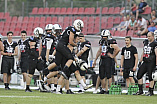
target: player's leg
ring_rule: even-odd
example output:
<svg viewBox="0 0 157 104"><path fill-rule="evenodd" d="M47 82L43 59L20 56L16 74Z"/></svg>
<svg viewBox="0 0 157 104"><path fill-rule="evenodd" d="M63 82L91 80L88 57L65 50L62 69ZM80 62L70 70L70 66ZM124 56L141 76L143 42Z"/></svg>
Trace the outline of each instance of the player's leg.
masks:
<svg viewBox="0 0 157 104"><path fill-rule="evenodd" d="M100 84L100 76L98 75L96 83L95 91L92 92L95 94L99 92L97 91Z"/></svg>

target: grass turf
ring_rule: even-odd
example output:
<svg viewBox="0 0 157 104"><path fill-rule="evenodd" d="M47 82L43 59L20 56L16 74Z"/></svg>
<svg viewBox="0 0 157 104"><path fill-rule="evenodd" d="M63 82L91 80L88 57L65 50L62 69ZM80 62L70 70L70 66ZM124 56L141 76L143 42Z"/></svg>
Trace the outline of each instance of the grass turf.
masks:
<svg viewBox="0 0 157 104"><path fill-rule="evenodd" d="M93 94L89 92L87 92L83 94L76 94L72 95L64 94L60 95L49 93L42 93L38 91L34 90L33 91L32 93L27 92L27 93L22 90L15 90L17 89L8 90L0 89L0 104L156 104L157 100L157 95L148 97L149 96L142 96L124 95L108 95L102 94L104 95L97 94Z"/></svg>

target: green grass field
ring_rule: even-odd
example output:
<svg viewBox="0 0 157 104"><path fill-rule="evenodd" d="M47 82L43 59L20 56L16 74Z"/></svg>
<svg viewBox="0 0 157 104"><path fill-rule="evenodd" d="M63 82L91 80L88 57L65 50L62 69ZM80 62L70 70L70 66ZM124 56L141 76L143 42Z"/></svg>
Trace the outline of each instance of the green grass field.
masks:
<svg viewBox="0 0 157 104"><path fill-rule="evenodd" d="M22 90L17 90L13 89L8 91L9 90L0 89L0 104L156 104L157 102L157 95L149 97L147 96L142 96L124 95L105 95L93 94L89 92L87 92L83 94L76 94L72 95L64 94L60 95L49 93L42 93L38 91L33 90L33 92L31 93L27 92L27 93Z"/></svg>

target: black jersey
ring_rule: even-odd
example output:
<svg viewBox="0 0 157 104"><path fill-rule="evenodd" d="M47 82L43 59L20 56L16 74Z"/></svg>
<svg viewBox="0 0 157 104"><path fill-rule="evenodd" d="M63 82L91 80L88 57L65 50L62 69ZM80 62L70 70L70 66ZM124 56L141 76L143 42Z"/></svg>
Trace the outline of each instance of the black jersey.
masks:
<svg viewBox="0 0 157 104"><path fill-rule="evenodd" d="M19 47L21 52L21 57L28 57L28 52L29 46L28 39L24 40L24 41L20 39L18 42Z"/></svg>
<svg viewBox="0 0 157 104"><path fill-rule="evenodd" d="M4 48L4 53L14 53L15 49L16 45L17 47L17 42L13 41L10 43L9 44L8 40L4 40L3 42ZM11 58L15 58L13 56L3 55L3 57Z"/></svg>
<svg viewBox="0 0 157 104"><path fill-rule="evenodd" d="M88 62L88 58L89 52L91 48L91 44L88 40L84 40L86 41L82 43L78 43L78 52L82 50L81 49L85 46L89 48L80 56L78 57L80 58L87 62Z"/></svg>
<svg viewBox="0 0 157 104"><path fill-rule="evenodd" d="M137 50L135 46L131 45L130 47L123 47L122 50L121 55L125 56L124 57L124 61L123 66L125 68L133 68L135 64L135 58L134 54L137 54Z"/></svg>
<svg viewBox="0 0 157 104"><path fill-rule="evenodd" d="M143 55L143 61L150 62L151 61L155 61L155 49L157 46L157 42L155 41L154 41L150 43L148 40L149 39L147 39L143 41L144 46L143 49L144 54Z"/></svg>
<svg viewBox="0 0 157 104"><path fill-rule="evenodd" d="M106 40L102 38L99 42L99 44L102 48L101 54L101 58L105 58L110 57L106 54L109 53L113 54L114 49L109 45L113 44L117 44L116 40L114 39L110 39Z"/></svg>
<svg viewBox="0 0 157 104"><path fill-rule="evenodd" d="M61 35L61 39L58 41L65 45L68 45L69 41L70 32L74 33L75 37L77 34L76 35L77 31L73 26L70 26L68 27L63 31Z"/></svg>
<svg viewBox="0 0 157 104"><path fill-rule="evenodd" d="M36 54L39 56L39 49L40 43L40 39L32 36L28 39L30 42L36 42L35 47Z"/></svg>

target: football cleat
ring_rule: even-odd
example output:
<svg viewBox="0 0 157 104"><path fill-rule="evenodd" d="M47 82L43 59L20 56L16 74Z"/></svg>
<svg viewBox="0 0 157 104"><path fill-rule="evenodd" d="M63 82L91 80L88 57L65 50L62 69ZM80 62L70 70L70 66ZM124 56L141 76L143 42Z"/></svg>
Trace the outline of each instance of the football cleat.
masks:
<svg viewBox="0 0 157 104"><path fill-rule="evenodd" d="M60 91L59 91L57 92L55 93L57 94L64 94Z"/></svg>
<svg viewBox="0 0 157 104"><path fill-rule="evenodd" d="M98 93L98 89L96 90L95 91L94 89L93 94L97 94Z"/></svg>
<svg viewBox="0 0 157 104"><path fill-rule="evenodd" d="M68 90L67 90L66 94L73 94L75 93L71 91L71 89L70 89Z"/></svg>
<svg viewBox="0 0 157 104"><path fill-rule="evenodd" d="M79 90L78 93L80 93L80 94L85 92L81 90Z"/></svg>
<svg viewBox="0 0 157 104"><path fill-rule="evenodd" d="M45 84L44 83L44 87L49 93L51 91L50 87Z"/></svg>
<svg viewBox="0 0 157 104"><path fill-rule="evenodd" d="M105 94L107 92L103 90L102 90L98 93L96 94Z"/></svg>
<svg viewBox="0 0 157 104"><path fill-rule="evenodd" d="M5 90L12 90L8 87L6 87Z"/></svg>
<svg viewBox="0 0 157 104"><path fill-rule="evenodd" d="M144 93L140 91L139 91L134 94L132 95L144 95Z"/></svg>
<svg viewBox="0 0 157 104"><path fill-rule="evenodd" d="M92 84L90 85L86 85L84 88L84 90L86 90L92 87L94 85Z"/></svg>
<svg viewBox="0 0 157 104"><path fill-rule="evenodd" d="M32 92L32 90L28 89L26 89L25 92Z"/></svg>

